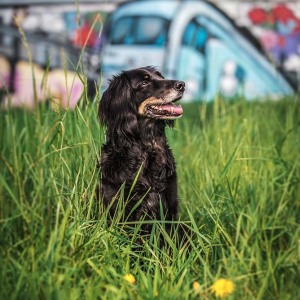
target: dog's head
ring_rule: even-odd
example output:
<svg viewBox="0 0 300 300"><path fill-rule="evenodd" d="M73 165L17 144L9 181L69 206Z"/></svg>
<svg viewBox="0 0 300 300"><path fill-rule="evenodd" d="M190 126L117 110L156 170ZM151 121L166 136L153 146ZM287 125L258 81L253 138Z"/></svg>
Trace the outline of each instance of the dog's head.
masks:
<svg viewBox="0 0 300 300"><path fill-rule="evenodd" d="M166 80L156 69L149 67L124 72L136 96L135 100L136 102L138 114L143 117L162 120L172 120L181 117L183 112L181 106L177 106L173 103L183 96L185 85L183 81L170 80Z"/></svg>
<svg viewBox="0 0 300 300"><path fill-rule="evenodd" d="M173 103L180 99L183 95L185 88L185 82L173 80L166 80L155 68L149 67L145 67L128 71L124 71L119 75L115 76L110 82L108 89L104 92L99 107L99 115L100 121L112 130L116 133L126 133L126 135L135 134L136 126L139 119L164 120L168 123L172 123L172 120L176 119L182 116L183 111L181 107Z"/></svg>

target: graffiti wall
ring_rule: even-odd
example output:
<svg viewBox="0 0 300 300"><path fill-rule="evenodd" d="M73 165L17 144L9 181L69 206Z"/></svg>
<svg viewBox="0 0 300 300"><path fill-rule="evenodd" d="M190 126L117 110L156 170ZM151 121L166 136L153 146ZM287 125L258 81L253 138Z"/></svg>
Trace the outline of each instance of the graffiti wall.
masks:
<svg viewBox="0 0 300 300"><path fill-rule="evenodd" d="M44 37L52 38L57 41L68 43L76 47L81 47L85 45L92 48L99 48L101 45L101 31L103 23L107 16L108 12L107 12L113 8L109 6L89 5L81 5L79 8L75 5L60 5L59 7L50 5L34 6L30 6L22 8L0 9L0 24L3 26L17 26L16 22L21 26L23 30L29 34L32 33L43 33ZM101 8L105 9L106 11L101 10Z"/></svg>
<svg viewBox="0 0 300 300"><path fill-rule="evenodd" d="M102 51L102 62L103 88L110 77L124 69L130 69L143 66L147 63L158 67L166 77L182 80L186 83L186 90L183 101L212 101L218 93L229 99L244 97L249 100L260 99L277 99L281 97L294 94L296 85L292 83L291 77L296 83L298 71L294 64L291 72L287 67L291 59L298 58L298 45L297 16L286 4L274 4L265 13L257 6L259 2L251 3L246 3L239 1L214 1L214 5L209 1L145 1L131 1L121 6L111 15L107 40ZM273 36L273 43L263 43L266 33ZM272 27L269 21L273 15ZM282 72L283 67L289 73Z"/></svg>
<svg viewBox="0 0 300 300"><path fill-rule="evenodd" d="M77 73L60 69L45 70L38 65L23 61L18 61L15 67L13 82L13 93L4 93L1 103L1 108L16 107L24 107L32 110L37 103L47 101L49 102L49 106L56 109L59 106L65 109L74 109L80 98L84 90L84 86L82 81L82 77L79 77ZM9 61L0 56L0 63L1 67L0 72L0 89L4 90L4 91L8 89L11 71Z"/></svg>
<svg viewBox="0 0 300 300"><path fill-rule="evenodd" d="M299 78L300 72L300 1L283 1L279 2L275 1L234 2L218 1L218 6L222 9L240 26L248 28L250 31L259 41L272 60L278 65L288 72L289 72L291 76Z"/></svg>
<svg viewBox="0 0 300 300"><path fill-rule="evenodd" d="M45 98L53 97L53 103L61 102L61 106L73 108L80 97L83 90L83 85L77 74L83 74L90 80L95 80L99 77L100 61L99 53L103 42L101 33L104 22L109 12L113 7L109 5L89 4L83 4L76 6L74 1L74 5L34 5L25 7L0 9L0 88L7 92L2 94L1 106L7 106L9 101L11 106L20 106L33 107L35 101L32 96L37 94L38 102ZM36 82L32 82L32 68L35 72ZM43 81L43 87L42 82L43 77L47 78L47 82ZM27 62L32 61L33 67Z"/></svg>
<svg viewBox="0 0 300 300"><path fill-rule="evenodd" d="M210 1L129 1L115 10L116 6L108 1L95 1L95 4L62 4L57 6L51 5L51 1L45 1L45 5L35 5L24 7L0 9L0 90L0 106L26 106L32 108L36 102L51 98L51 103L60 103L62 107L75 107L81 96L83 88L82 78L86 78L89 87L94 87L101 76L104 89L109 78L122 70L151 64L159 68L167 76L186 81L186 98L190 100L212 100L218 92L227 97L242 95L248 99L262 97L277 97L293 93L300 80L300 1ZM113 12L106 37L103 33L103 24L111 12ZM32 68L37 76L34 82L32 78ZM228 15L234 22L234 26L229 24ZM282 72L276 73L275 67L279 67ZM27 63L32 60L33 66Z"/></svg>

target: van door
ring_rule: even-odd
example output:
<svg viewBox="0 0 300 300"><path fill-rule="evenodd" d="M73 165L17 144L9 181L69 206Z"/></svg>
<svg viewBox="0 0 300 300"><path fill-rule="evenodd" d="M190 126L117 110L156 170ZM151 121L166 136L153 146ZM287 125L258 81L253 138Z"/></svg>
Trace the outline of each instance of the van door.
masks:
<svg viewBox="0 0 300 300"><path fill-rule="evenodd" d="M185 98L187 100L200 100L203 96L204 92L206 89L207 66L206 51L206 43L208 38L208 34L207 30L193 19L188 24L185 29L182 37L181 46L179 49L178 60L178 65L177 76L186 82L187 88Z"/></svg>

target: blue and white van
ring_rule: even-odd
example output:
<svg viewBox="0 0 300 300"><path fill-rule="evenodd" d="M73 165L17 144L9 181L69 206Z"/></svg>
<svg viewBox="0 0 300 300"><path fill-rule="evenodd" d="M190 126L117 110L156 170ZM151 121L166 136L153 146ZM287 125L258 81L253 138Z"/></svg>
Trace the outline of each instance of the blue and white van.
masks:
<svg viewBox="0 0 300 300"><path fill-rule="evenodd" d="M157 67L168 78L175 78L186 82L185 100L202 100L207 101L213 99L217 93L221 93L225 96L230 97L243 94L247 99L264 98L276 98L294 93L293 88L287 80L266 57L262 51L252 43L250 39L238 29L228 17L213 5L205 1L162 1L148 0L146 1L134 1L123 4L114 11L107 26L106 42L102 52L102 74L103 90L107 85L107 80L120 71L149 65Z"/></svg>

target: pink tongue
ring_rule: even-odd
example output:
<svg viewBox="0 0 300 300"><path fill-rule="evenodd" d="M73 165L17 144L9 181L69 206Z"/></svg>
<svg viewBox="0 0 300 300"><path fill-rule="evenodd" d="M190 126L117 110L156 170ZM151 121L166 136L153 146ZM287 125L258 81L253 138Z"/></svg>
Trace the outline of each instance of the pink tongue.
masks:
<svg viewBox="0 0 300 300"><path fill-rule="evenodd" d="M160 106L160 109L164 110L169 112L169 114L177 115L181 115L183 112L183 110L181 106L169 105L162 105L164 106Z"/></svg>

